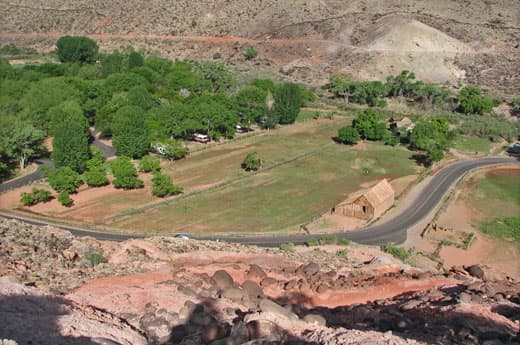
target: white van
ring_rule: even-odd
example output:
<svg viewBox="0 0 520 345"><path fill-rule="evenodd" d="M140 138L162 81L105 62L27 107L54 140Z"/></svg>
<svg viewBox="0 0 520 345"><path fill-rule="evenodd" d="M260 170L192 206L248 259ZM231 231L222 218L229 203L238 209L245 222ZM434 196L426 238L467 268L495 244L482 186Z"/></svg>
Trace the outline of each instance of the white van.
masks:
<svg viewBox="0 0 520 345"><path fill-rule="evenodd" d="M195 133L193 137L195 141L203 143L206 143L210 141L209 137L207 135L198 133Z"/></svg>

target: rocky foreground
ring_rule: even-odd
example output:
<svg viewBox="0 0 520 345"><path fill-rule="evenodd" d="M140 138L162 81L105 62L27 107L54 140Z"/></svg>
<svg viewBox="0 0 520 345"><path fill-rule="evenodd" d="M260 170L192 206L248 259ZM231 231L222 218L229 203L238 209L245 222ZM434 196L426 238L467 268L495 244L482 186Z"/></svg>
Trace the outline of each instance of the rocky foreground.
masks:
<svg viewBox="0 0 520 345"><path fill-rule="evenodd" d="M343 248L304 249L292 252L222 243L192 241L161 237L117 243L75 238L67 232L1 220L0 228L0 344L274 344L520 344L520 283L508 280L497 281L481 266L457 267L446 273L411 267L383 254L377 249L353 245Z"/></svg>

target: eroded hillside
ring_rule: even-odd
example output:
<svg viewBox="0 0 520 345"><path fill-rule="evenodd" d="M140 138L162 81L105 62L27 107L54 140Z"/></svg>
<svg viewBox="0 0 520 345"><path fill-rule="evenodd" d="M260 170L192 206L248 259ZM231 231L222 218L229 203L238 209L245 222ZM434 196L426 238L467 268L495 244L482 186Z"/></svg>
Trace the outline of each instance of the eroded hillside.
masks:
<svg viewBox="0 0 520 345"><path fill-rule="evenodd" d="M89 35L100 41L103 48L110 49L129 44L140 46L173 58L220 59L230 63L240 64L255 70L287 67L282 71L289 77L312 84L322 84L331 73L342 71L352 73L355 77L384 79L387 75L405 69L414 70L420 79L457 85L459 81L478 84L497 94L511 96L520 93L520 61L514 57L519 54L520 20L520 9L515 0L479 1L355 1L347 2L335 0L281 1L165 1L78 1L65 3L56 1L14 1L2 0L0 6L3 17L1 32L2 41L33 46L43 50L51 50L57 38L64 34ZM253 45L260 53L254 62L246 62L241 51L245 45Z"/></svg>

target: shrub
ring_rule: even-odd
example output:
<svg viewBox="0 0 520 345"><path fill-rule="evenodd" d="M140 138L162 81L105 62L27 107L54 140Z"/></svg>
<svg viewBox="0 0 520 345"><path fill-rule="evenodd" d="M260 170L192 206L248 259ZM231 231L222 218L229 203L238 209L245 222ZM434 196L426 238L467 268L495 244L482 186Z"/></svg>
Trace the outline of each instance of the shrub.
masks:
<svg viewBox="0 0 520 345"><path fill-rule="evenodd" d="M336 251L336 256L341 257L345 257L348 253L349 252L345 249L341 249L341 250Z"/></svg>
<svg viewBox="0 0 520 345"><path fill-rule="evenodd" d="M51 187L59 193L65 192L70 193L75 193L77 188L81 183L80 175L69 167L62 167L53 172L48 172L45 174Z"/></svg>
<svg viewBox="0 0 520 345"><path fill-rule="evenodd" d="M305 243L305 245L309 247L316 246L320 245L319 241L317 240L319 239L313 238L308 240Z"/></svg>
<svg viewBox="0 0 520 345"><path fill-rule="evenodd" d="M244 170L249 171L254 171L258 170L261 166L262 164L262 160L258 157L256 152L252 153L248 153L245 158L241 165Z"/></svg>
<svg viewBox="0 0 520 345"><path fill-rule="evenodd" d="M143 157L142 157L139 163L139 165L140 171L145 172L155 172L160 170L160 161L158 158L148 155Z"/></svg>
<svg viewBox="0 0 520 345"><path fill-rule="evenodd" d="M31 206L35 204L36 203L34 197L32 193L29 193L25 192L21 194L20 202L24 205L27 206Z"/></svg>
<svg viewBox="0 0 520 345"><path fill-rule="evenodd" d="M87 254L86 252L85 258L92 268L93 267L101 263L105 263L108 261L107 260L102 254L95 252L88 252Z"/></svg>
<svg viewBox="0 0 520 345"><path fill-rule="evenodd" d="M20 202L21 201L23 205L27 206L31 206L36 204L40 202L45 202L49 201L52 197L51 192L47 190L43 189L41 189L33 188L31 192L32 193L29 193L25 192L21 194Z"/></svg>
<svg viewBox="0 0 520 345"><path fill-rule="evenodd" d="M294 243L290 242L286 243L282 243L280 246L280 250L286 252L293 252L295 250L294 247Z"/></svg>
<svg viewBox="0 0 520 345"><path fill-rule="evenodd" d="M346 126L339 129L338 134L337 141L344 144L348 144L352 145L355 144L361 139L359 134L357 130L351 126Z"/></svg>
<svg viewBox="0 0 520 345"><path fill-rule="evenodd" d="M307 246L318 246L330 244L341 245L347 246L352 242L348 239L338 239L336 236L332 235L327 235L323 237L318 239L317 238L313 238L306 241L305 244Z"/></svg>
<svg viewBox="0 0 520 345"><path fill-rule="evenodd" d="M97 155L90 159L87 163L87 171L82 175L87 185L96 187L101 186L107 185L109 182L106 172L106 169L102 158Z"/></svg>
<svg viewBox="0 0 520 345"><path fill-rule="evenodd" d="M389 254L396 258L400 259L401 261L405 261L409 256L408 252L405 248L396 246L390 243L389 244L381 246L381 250L384 252Z"/></svg>
<svg viewBox="0 0 520 345"><path fill-rule="evenodd" d="M144 182L137 178L137 171L129 157L121 156L111 162L110 166L113 174L115 178L112 184L117 188L129 189L140 188L144 187Z"/></svg>
<svg viewBox="0 0 520 345"><path fill-rule="evenodd" d="M152 183L152 194L159 197L164 197L168 195L174 194L181 193L183 189L182 187L173 185L171 177L157 172L153 174Z"/></svg>
<svg viewBox="0 0 520 345"><path fill-rule="evenodd" d="M66 192L62 192L58 194L57 200L64 206L69 207L73 204L73 200L70 198L70 194Z"/></svg>
<svg viewBox="0 0 520 345"><path fill-rule="evenodd" d="M244 53L244 57L245 56L247 60L251 60L257 57L258 53L257 52L254 48L255 47L248 46L250 47L247 47Z"/></svg>

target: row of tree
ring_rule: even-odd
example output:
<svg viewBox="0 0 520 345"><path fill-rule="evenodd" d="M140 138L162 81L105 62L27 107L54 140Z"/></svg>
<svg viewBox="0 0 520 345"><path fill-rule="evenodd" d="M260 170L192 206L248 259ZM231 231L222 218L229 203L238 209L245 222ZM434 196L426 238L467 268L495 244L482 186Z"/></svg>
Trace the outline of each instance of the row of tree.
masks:
<svg viewBox="0 0 520 345"><path fill-rule="evenodd" d="M452 111L456 111L465 114L477 114L481 115L491 112L492 108L501 103L498 99L483 94L481 89L473 86L467 86L461 89L457 96L448 89L432 83L427 83L415 80L415 73L405 70L396 76L388 76L385 84L379 81L358 81L352 80L351 76L346 74L339 74L331 77L328 89L338 97L342 97L346 104L350 102L382 107L386 106L385 98L390 97L403 97L415 102L424 108L431 109L435 108Z"/></svg>

